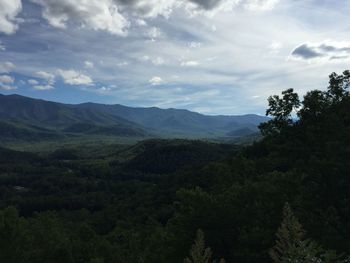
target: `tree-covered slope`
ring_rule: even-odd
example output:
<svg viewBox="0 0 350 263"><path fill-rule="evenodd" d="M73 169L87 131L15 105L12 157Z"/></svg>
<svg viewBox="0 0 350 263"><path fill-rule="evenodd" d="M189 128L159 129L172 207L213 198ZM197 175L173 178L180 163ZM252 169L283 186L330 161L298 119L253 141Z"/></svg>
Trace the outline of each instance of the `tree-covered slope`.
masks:
<svg viewBox="0 0 350 263"><path fill-rule="evenodd" d="M132 125L133 123L119 117L106 114L99 111L94 111L87 109L82 109L74 105L64 104L30 98L17 95L7 95L9 96L0 95L0 117L3 119L14 119L26 122L54 127L62 127L79 122L88 122L94 124L100 124L104 125L115 124L120 124L124 125L127 124Z"/></svg>
<svg viewBox="0 0 350 263"><path fill-rule="evenodd" d="M4 139L22 140L33 139L39 139L42 133L42 139L50 139L43 132L39 133L32 127L34 126L39 129L45 129L47 133L52 135L52 137L58 137L72 133L87 135L97 135L124 136L129 137L133 136L138 137L142 137L149 134L144 128L137 124L117 116L108 114L95 110L91 110L82 108L72 105L63 104L41 100L33 99L17 95L10 95L8 96L0 95L0 120L4 120L0 124L0 132Z"/></svg>
<svg viewBox="0 0 350 263"><path fill-rule="evenodd" d="M25 125L25 124L7 120L5 121L0 121L0 138L3 140L17 140L22 141L20 140L32 141L44 139L57 139L61 137L55 131L33 125Z"/></svg>
<svg viewBox="0 0 350 263"><path fill-rule="evenodd" d="M144 173L167 174L191 167L199 167L208 163L224 159L234 152L237 148L231 145L212 143L201 141L177 140L147 140L137 144L130 149L131 151L135 152L135 155L125 163L125 168L135 171L140 171Z"/></svg>

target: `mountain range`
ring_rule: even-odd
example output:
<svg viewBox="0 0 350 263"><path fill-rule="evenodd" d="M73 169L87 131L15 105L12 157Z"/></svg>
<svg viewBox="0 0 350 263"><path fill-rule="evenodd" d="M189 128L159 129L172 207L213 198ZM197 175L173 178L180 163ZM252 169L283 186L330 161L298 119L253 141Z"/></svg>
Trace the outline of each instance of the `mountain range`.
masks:
<svg viewBox="0 0 350 263"><path fill-rule="evenodd" d="M68 136L76 137L90 135L128 137L199 138L240 137L258 132L257 126L268 119L262 116L252 114L237 116L209 116L187 110L177 109L162 109L154 107L148 108L136 108L119 105L109 105L93 103L71 104L65 104L26 97L18 95L0 95L0 139L15 139L28 140L51 139Z"/></svg>

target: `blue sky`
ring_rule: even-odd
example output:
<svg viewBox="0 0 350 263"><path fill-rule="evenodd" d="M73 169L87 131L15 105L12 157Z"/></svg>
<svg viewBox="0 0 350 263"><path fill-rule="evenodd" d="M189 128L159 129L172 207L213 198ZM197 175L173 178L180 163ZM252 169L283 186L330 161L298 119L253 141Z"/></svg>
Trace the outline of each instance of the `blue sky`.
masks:
<svg viewBox="0 0 350 263"><path fill-rule="evenodd" d="M111 104L122 104L132 106L155 106L163 108L183 108L207 114L242 114L249 113L264 114L268 96L292 87L301 94L311 89L323 89L327 87L327 77L332 71L340 72L349 68L350 56L350 2L343 0L139 0L0 0L0 93L5 94L17 94L69 103L77 103L89 101Z"/></svg>

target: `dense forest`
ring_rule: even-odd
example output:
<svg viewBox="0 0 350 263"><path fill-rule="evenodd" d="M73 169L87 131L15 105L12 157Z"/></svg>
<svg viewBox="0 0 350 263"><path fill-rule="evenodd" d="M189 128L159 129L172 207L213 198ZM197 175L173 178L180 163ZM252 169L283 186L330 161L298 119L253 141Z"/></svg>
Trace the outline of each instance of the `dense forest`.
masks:
<svg viewBox="0 0 350 263"><path fill-rule="evenodd" d="M184 140L147 140L132 146L111 145L102 149L97 147L67 147L50 152L34 153L0 148L0 262L5 263L55 262L60 263L80 262L109 263L176 263L181 262L192 263L227 262L231 263L306 262L349 262L350 246L350 96L348 89L350 82L350 70L338 75L334 72L330 77L328 89L324 91L316 90L308 92L302 99L291 89L270 97L267 113L272 119L261 125L262 139L248 146Z"/></svg>

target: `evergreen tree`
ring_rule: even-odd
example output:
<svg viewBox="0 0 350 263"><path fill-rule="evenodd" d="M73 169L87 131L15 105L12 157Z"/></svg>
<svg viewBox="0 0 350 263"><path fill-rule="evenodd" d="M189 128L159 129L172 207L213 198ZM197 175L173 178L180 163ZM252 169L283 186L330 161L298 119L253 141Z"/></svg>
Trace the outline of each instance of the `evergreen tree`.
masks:
<svg viewBox="0 0 350 263"><path fill-rule="evenodd" d="M212 262L211 260L212 256L212 252L211 248L207 247L206 249L205 244L204 234L203 231L199 229L197 232L195 241L190 252L190 257L185 259L183 263L208 263ZM222 258L219 263L225 263L225 262ZM213 263L217 262L213 261Z"/></svg>
<svg viewBox="0 0 350 263"><path fill-rule="evenodd" d="M270 255L274 263L286 263L288 262L297 263L322 262L318 255L322 254L321 253L321 248L313 241L304 239L304 235L305 233L300 223L293 213L288 203L286 203L283 212L283 220L279 229L276 235L277 237L276 243L274 247L270 250Z"/></svg>

